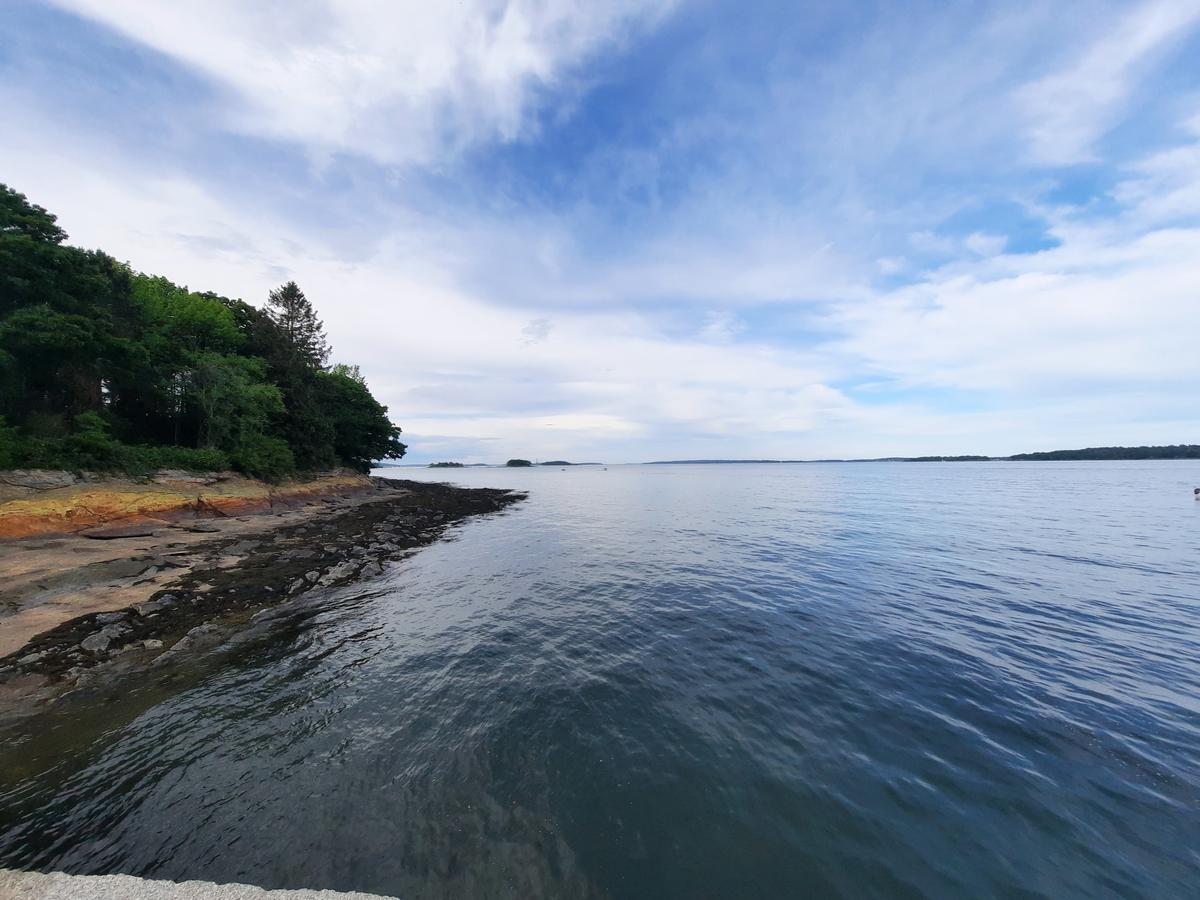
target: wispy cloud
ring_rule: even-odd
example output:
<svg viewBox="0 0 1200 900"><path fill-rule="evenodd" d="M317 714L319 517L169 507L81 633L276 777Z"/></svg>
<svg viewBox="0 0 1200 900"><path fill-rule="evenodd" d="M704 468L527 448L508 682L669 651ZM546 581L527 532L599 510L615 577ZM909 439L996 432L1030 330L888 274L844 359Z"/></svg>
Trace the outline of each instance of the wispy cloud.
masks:
<svg viewBox="0 0 1200 900"><path fill-rule="evenodd" d="M537 129L538 101L544 93L565 92L568 103L580 87L578 66L591 55L624 42L668 12L673 3L620 0L605 3L474 0L446 3L376 0L245 3L234 0L187 0L148 4L134 0L55 0L58 5L103 23L203 73L227 87L232 98L224 125L240 132L301 142L319 153L359 152L388 163L436 164L444 157L486 142L519 140Z"/></svg>
<svg viewBox="0 0 1200 900"><path fill-rule="evenodd" d="M1200 3L1195 0L1148 0L1122 12L1089 47L1063 67L1020 89L1020 104L1026 116L1032 154L1037 161L1058 165L1096 161L1095 142L1120 119L1124 105L1129 102L1150 68L1200 23Z"/></svg>

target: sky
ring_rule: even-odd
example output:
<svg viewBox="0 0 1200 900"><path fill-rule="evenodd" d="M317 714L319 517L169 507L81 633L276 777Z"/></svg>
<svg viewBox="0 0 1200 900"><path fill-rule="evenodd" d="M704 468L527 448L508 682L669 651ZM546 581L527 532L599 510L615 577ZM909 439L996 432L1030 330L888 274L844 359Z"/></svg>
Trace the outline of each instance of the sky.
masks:
<svg viewBox="0 0 1200 900"><path fill-rule="evenodd" d="M498 462L513 456L618 462L687 458L819 458L1027 451L1115 444L1200 443L1200 0L1125 2L755 2L292 0L10 0L0 13L0 179L55 213L75 244L103 249L139 270L262 305L270 288L294 278L323 316L336 361L357 363L409 443L408 461Z"/></svg>

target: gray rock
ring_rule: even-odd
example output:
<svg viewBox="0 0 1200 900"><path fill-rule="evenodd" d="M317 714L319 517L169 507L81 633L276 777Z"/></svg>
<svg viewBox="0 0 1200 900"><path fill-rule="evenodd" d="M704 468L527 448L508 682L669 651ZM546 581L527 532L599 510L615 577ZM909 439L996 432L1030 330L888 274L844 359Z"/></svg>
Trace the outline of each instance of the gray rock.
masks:
<svg viewBox="0 0 1200 900"><path fill-rule="evenodd" d="M154 614L170 607L178 603L179 597L172 593L165 593L153 599L134 606L134 610L140 615L147 616Z"/></svg>
<svg viewBox="0 0 1200 900"><path fill-rule="evenodd" d="M134 608L139 615L144 616L148 616L158 612L170 605L161 598L155 600L147 601L141 604L137 604Z"/></svg>
<svg viewBox="0 0 1200 900"><path fill-rule="evenodd" d="M110 613L101 613L97 615L95 620L102 625L106 625L124 620L129 613L123 612L112 612Z"/></svg>
<svg viewBox="0 0 1200 900"><path fill-rule="evenodd" d="M142 642L142 646L146 649L151 650L161 650L164 646L163 641L156 639L147 639Z"/></svg>
<svg viewBox="0 0 1200 900"><path fill-rule="evenodd" d="M64 471L37 469L7 471L0 473L0 482L8 485L36 490L45 490L70 486L76 483L78 479L73 473Z"/></svg>
<svg viewBox="0 0 1200 900"><path fill-rule="evenodd" d="M221 631L220 627L214 624L203 624L195 627L190 630L170 647L163 652L153 661L152 665L157 666L165 665L170 663L181 655L197 649L217 643ZM161 649L161 642L158 642L160 646L152 649Z"/></svg>
<svg viewBox="0 0 1200 900"><path fill-rule="evenodd" d="M163 469L155 473L151 480L156 483L182 482L195 484L210 485L232 478L234 473L204 472L195 472L177 469Z"/></svg>
<svg viewBox="0 0 1200 900"><path fill-rule="evenodd" d="M48 651L40 651L23 656L17 660L18 664L25 665L29 665L37 662L44 658L48 655Z"/></svg>
<svg viewBox="0 0 1200 900"><path fill-rule="evenodd" d="M147 537L155 535L155 528L147 525L130 525L128 526L118 526L90 528L79 531L79 535L87 538L99 540L109 540L136 537Z"/></svg>
<svg viewBox="0 0 1200 900"><path fill-rule="evenodd" d="M330 568L321 579L319 583L326 586L334 583L341 579L347 578L357 573L362 564L360 561L351 559L343 562Z"/></svg>
<svg viewBox="0 0 1200 900"><path fill-rule="evenodd" d="M85 638L80 644L81 648L92 653L100 653L107 650L111 642L111 638L103 634L103 632L99 632Z"/></svg>
<svg viewBox="0 0 1200 900"><path fill-rule="evenodd" d="M80 644L80 648L93 653L98 653L106 651L112 643L130 630L129 626L119 622L104 626L100 631L84 639Z"/></svg>

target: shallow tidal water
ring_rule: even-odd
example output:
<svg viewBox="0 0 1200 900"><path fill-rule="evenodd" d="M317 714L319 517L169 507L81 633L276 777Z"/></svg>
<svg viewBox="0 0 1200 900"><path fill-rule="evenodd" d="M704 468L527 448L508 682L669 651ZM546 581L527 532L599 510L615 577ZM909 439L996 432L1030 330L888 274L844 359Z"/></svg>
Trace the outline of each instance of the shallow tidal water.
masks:
<svg viewBox="0 0 1200 900"><path fill-rule="evenodd" d="M389 469L378 474L528 490L530 499L500 515L469 521L369 582L298 601L181 672L130 684L102 703L73 703L0 735L0 866L372 891L408 898L1193 897L1200 895L1200 501L1200 462L1152 462L741 465L452 470Z"/></svg>

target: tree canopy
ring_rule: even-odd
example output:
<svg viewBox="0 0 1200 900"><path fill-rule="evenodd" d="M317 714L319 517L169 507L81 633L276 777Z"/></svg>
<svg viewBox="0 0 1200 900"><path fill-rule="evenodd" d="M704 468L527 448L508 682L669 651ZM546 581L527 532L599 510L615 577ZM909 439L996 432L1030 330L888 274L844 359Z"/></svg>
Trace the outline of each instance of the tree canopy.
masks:
<svg viewBox="0 0 1200 900"><path fill-rule="evenodd" d="M356 365L328 365L331 351L316 309L293 280L270 292L263 308L208 292L194 292L163 277L138 273L104 253L70 246L54 215L0 183L0 465L134 470L165 466L206 469L232 467L257 477L278 478L298 471L345 465L365 472L373 460L402 457L405 447L385 408L371 394Z"/></svg>

